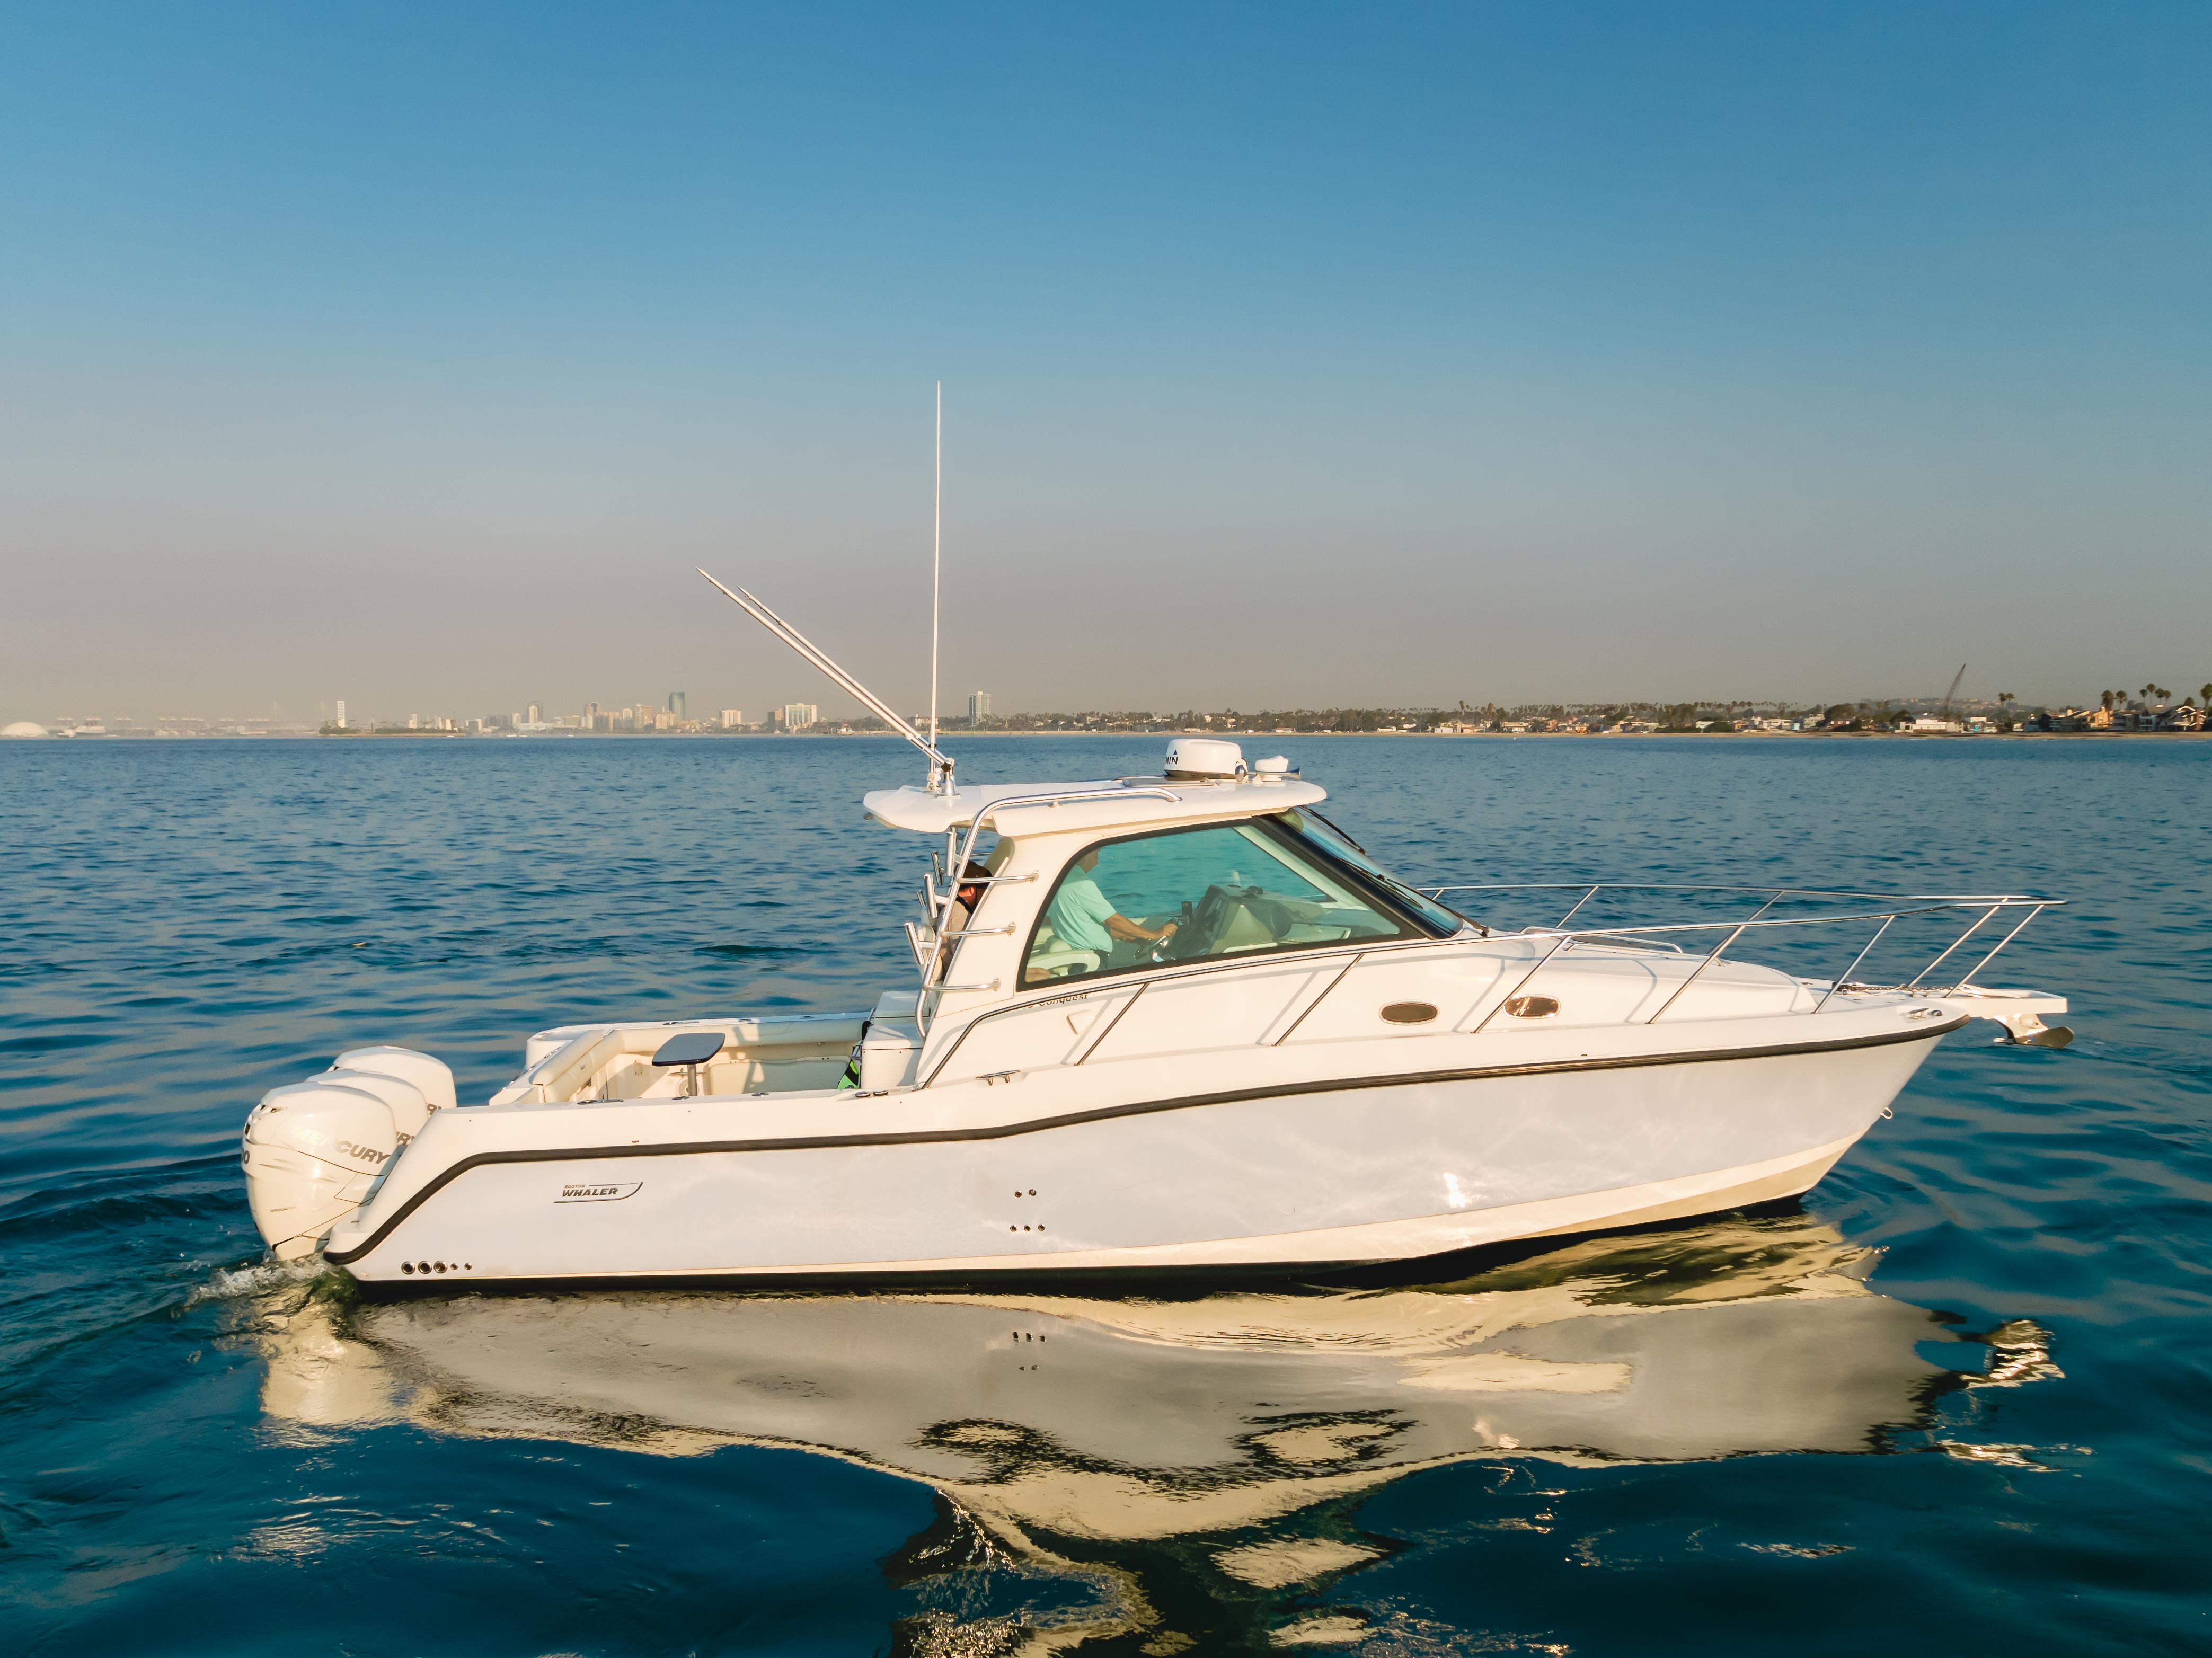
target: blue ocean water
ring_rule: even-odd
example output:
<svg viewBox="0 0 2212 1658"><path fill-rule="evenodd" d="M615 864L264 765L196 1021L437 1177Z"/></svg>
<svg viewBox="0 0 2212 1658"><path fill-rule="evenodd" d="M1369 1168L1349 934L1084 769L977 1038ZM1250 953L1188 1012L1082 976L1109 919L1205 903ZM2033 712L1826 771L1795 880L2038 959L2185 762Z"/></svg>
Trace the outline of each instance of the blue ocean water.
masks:
<svg viewBox="0 0 2212 1658"><path fill-rule="evenodd" d="M1154 1299L599 1295L367 1305L327 1278L261 1267L235 1158L250 1103L350 1045L394 1041L442 1054L477 1098L513 1073L528 1031L584 1018L860 1005L909 976L899 935L917 847L859 821L858 793L915 774L906 750L872 739L62 743L0 744L0 1626L21 1653L1223 1653L1311 1645L1364 1652L2200 1652L2212 1647L2212 1138L2207 938L2212 743L1280 738L1352 834L1422 883L1617 879L2042 892L2063 898L1986 977L2068 993L2079 1039L2065 1051L1996 1046L1984 1024L1948 1037L1877 1129L1797 1206L1468 1260L1390 1284ZM973 739L960 751L965 780L1110 775L1157 766L1158 739Z"/></svg>

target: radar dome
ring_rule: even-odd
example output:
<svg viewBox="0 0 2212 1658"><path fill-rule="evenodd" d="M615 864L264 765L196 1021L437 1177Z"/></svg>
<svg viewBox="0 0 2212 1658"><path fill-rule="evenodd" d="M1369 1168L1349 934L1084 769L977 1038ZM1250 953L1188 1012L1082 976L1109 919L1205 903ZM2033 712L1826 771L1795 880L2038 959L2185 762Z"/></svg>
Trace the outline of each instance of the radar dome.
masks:
<svg viewBox="0 0 2212 1658"><path fill-rule="evenodd" d="M1238 743L1219 739L1183 737L1170 743L1165 762L1165 777L1170 780L1229 780L1245 775L1248 769Z"/></svg>
<svg viewBox="0 0 2212 1658"><path fill-rule="evenodd" d="M46 738L51 734L45 727L34 722L26 720L12 722L0 727L0 738Z"/></svg>

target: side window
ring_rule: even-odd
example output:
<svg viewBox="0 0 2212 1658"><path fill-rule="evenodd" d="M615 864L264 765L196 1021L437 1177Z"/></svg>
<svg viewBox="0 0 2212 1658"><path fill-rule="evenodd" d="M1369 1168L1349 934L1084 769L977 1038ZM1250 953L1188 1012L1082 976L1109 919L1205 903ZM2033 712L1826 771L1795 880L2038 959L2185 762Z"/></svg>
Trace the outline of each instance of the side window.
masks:
<svg viewBox="0 0 2212 1658"><path fill-rule="evenodd" d="M1405 921L1379 911L1360 893L1292 845L1289 838L1249 822L1152 834L1100 843L1078 856L1061 874L1031 935L1022 982L1032 985L1169 963L1326 944L1344 939L1413 936Z"/></svg>

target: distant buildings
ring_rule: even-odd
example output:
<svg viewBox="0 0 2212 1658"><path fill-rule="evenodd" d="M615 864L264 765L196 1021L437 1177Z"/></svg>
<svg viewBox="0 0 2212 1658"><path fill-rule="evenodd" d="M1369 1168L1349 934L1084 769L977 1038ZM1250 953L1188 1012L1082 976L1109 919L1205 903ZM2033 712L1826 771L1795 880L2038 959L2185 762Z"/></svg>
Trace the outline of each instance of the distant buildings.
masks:
<svg viewBox="0 0 2212 1658"><path fill-rule="evenodd" d="M2138 695L2106 691L2087 706L2024 706L2008 694L1996 701L1866 701L1794 708L1780 703L1523 705L1515 708L1357 708L1247 713L1152 712L994 713L990 692L967 694L966 728L999 732L1185 732L1237 737L1358 732L1395 735L1626 735L1641 733L1990 735L2009 733L2206 733L2212 720L2212 684L2192 698L2151 688ZM326 736L645 734L730 734L759 731L861 735L883 728L878 720L825 720L817 704L795 701L773 708L763 723L749 726L742 708L706 709L698 720L690 718L687 693L614 708L587 701L577 714L556 714L542 701L528 701L524 712L465 719L416 713L358 712L343 698L319 704L316 724ZM143 725L125 715L54 716L41 724L58 738L307 735L317 726L287 724L273 708L266 719L165 714ZM913 715L917 729L931 725L932 714Z"/></svg>

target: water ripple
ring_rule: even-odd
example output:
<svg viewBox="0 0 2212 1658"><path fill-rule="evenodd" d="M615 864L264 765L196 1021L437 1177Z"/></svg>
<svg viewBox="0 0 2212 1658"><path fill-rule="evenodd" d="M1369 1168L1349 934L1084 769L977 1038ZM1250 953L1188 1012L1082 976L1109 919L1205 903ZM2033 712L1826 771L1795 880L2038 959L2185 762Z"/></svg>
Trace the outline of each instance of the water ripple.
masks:
<svg viewBox="0 0 2212 1658"><path fill-rule="evenodd" d="M1360 840L1424 883L1622 880L2045 891L2064 898L1988 975L2068 993L2079 1040L2062 1053L1955 1036L1802 1209L1507 1253L1451 1283L1242 1301L623 1297L356 1305L340 1275L260 1260L234 1159L250 1102L357 1043L396 1041L441 1053L479 1098L512 1073L531 1029L595 1018L864 1005L911 972L895 926L915 885L914 851L860 821L857 794L913 773L898 744L866 741L11 744L0 747L0 1614L26 1653L334 1647L353 1651L1233 1653L1355 1644L1365 1653L1954 1649L2183 1652L2212 1640L2200 1546L2212 1400L2212 744L1282 739ZM973 780L1129 774L1158 763L1155 740L963 740ZM1501 923L1547 920L1535 900L1498 901Z"/></svg>

